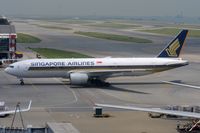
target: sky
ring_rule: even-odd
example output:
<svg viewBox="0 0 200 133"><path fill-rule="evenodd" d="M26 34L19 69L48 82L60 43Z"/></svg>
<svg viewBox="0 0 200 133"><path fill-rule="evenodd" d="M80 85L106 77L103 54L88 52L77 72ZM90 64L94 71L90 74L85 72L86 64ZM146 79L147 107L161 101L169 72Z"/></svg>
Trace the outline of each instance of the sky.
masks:
<svg viewBox="0 0 200 133"><path fill-rule="evenodd" d="M173 16L182 15L188 17L200 17L200 0L0 0L0 14L5 15L29 15L42 16L46 15L51 16L88 16L92 15L99 16L129 16L133 17L142 16Z"/></svg>

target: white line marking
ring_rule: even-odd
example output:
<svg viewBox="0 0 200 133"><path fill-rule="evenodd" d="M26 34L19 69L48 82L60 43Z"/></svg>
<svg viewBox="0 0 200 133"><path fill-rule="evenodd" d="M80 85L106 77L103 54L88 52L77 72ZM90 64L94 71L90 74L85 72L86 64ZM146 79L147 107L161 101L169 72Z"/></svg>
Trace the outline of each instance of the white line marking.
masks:
<svg viewBox="0 0 200 133"><path fill-rule="evenodd" d="M161 81L164 83L170 84L174 85L187 87L191 88L200 89L200 86L196 86L187 84L178 83L167 81Z"/></svg>
<svg viewBox="0 0 200 133"><path fill-rule="evenodd" d="M89 107L45 107L45 109L93 109L93 106Z"/></svg>
<svg viewBox="0 0 200 133"><path fill-rule="evenodd" d="M77 103L78 102L78 98L74 90L69 87L66 87L66 85L58 79L56 78L53 79L61 83L64 87L65 88L72 92L73 95L75 99L74 101L68 103L68 104Z"/></svg>
<svg viewBox="0 0 200 133"><path fill-rule="evenodd" d="M75 104L78 100L78 98L74 90L70 88L68 88L73 94L75 98Z"/></svg>
<svg viewBox="0 0 200 133"><path fill-rule="evenodd" d="M113 94L108 93L110 92L105 92L107 91L101 89L100 91L107 95L115 98L119 100L124 100L120 98L120 97ZM112 91L112 90L111 89L111 91Z"/></svg>

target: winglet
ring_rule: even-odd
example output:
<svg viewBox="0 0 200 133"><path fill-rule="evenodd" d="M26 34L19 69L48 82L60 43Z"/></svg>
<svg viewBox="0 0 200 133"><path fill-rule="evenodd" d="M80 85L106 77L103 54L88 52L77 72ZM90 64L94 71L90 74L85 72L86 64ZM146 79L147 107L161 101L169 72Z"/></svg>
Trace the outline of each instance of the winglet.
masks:
<svg viewBox="0 0 200 133"><path fill-rule="evenodd" d="M183 46L188 33L188 30L182 30L167 46L161 51L157 57L168 58L178 58L180 54L181 50Z"/></svg>
<svg viewBox="0 0 200 133"><path fill-rule="evenodd" d="M19 110L22 112L25 112L30 110L32 102L32 101L31 99L27 108Z"/></svg>
<svg viewBox="0 0 200 133"><path fill-rule="evenodd" d="M30 100L29 105L27 109L28 110L30 110L32 102L32 100Z"/></svg>
<svg viewBox="0 0 200 133"><path fill-rule="evenodd" d="M32 100L30 100L28 107L24 109L18 110L20 109L16 110L12 110L4 111L0 111L0 115L14 114L15 113L20 111L21 112L26 112L30 110L32 102Z"/></svg>

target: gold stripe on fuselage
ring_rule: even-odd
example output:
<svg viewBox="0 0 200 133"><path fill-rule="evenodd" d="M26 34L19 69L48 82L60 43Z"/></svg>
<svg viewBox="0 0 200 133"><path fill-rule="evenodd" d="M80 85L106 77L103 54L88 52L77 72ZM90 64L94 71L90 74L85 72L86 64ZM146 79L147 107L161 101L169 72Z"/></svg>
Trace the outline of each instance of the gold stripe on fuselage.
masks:
<svg viewBox="0 0 200 133"><path fill-rule="evenodd" d="M152 65L148 66L106 66L92 67L90 66L86 67L88 66L76 67L30 67L28 71L63 71L70 72L68 71L81 72L79 71L86 72L99 72L108 71L112 72L113 70L113 72L118 71L125 71L123 70L128 71L128 70L131 71L135 71L140 70L149 71L158 72L182 66L183 65L178 66L180 65L175 66L177 65L165 65L157 66Z"/></svg>

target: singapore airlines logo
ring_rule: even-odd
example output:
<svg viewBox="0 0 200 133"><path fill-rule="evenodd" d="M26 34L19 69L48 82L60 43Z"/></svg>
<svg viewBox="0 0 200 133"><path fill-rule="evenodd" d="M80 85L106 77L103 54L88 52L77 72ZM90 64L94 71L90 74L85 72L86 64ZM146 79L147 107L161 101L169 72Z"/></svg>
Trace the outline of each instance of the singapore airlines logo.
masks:
<svg viewBox="0 0 200 133"><path fill-rule="evenodd" d="M176 52L179 47L180 47L180 42L179 44L178 38L177 40L173 42L173 44L169 46L170 47L166 49L166 51L168 55L174 57L172 56L177 56L177 53Z"/></svg>

